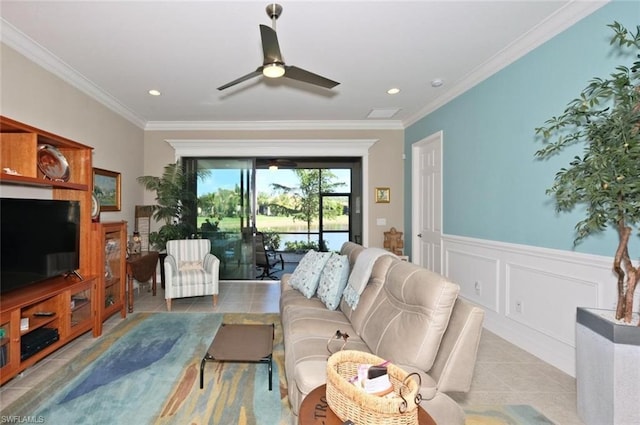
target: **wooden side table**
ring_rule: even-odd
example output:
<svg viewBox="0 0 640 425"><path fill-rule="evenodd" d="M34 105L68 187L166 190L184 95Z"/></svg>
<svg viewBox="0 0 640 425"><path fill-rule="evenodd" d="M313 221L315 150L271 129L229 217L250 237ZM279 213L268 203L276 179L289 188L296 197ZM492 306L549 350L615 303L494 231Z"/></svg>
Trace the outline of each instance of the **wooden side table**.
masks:
<svg viewBox="0 0 640 425"><path fill-rule="evenodd" d="M134 308L133 285L134 278L140 282L145 282L152 278L152 286L153 296L155 296L157 291L156 276L156 271L159 255L158 251L143 251L139 254L130 254L126 261L127 265L128 305L128 312L132 313Z"/></svg>
<svg viewBox="0 0 640 425"><path fill-rule="evenodd" d="M322 385L310 392L304 399L300 407L298 415L299 425L342 425L343 421L339 419L329 407L326 398L326 385ZM418 423L421 425L436 425L435 421L431 417L424 409L418 406Z"/></svg>

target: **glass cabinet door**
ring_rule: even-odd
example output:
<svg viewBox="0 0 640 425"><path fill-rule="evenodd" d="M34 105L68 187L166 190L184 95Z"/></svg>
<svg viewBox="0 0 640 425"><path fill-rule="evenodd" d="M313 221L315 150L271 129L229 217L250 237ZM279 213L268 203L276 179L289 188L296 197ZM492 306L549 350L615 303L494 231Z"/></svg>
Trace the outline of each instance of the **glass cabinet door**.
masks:
<svg viewBox="0 0 640 425"><path fill-rule="evenodd" d="M12 335L11 314L3 314L0 318L0 371L4 372L6 369L11 369L12 365L12 358L11 347L9 343L11 339Z"/></svg>
<svg viewBox="0 0 640 425"><path fill-rule="evenodd" d="M104 308L106 309L119 303L121 296L121 280L125 277L120 275L122 266L122 249L120 235L120 231L115 231L105 233L105 247L104 282Z"/></svg>
<svg viewBox="0 0 640 425"><path fill-rule="evenodd" d="M80 288L70 291L70 296L69 300L70 306L70 333L83 332L90 328L93 322L92 307L93 297L93 293L92 289L93 285L93 281Z"/></svg>

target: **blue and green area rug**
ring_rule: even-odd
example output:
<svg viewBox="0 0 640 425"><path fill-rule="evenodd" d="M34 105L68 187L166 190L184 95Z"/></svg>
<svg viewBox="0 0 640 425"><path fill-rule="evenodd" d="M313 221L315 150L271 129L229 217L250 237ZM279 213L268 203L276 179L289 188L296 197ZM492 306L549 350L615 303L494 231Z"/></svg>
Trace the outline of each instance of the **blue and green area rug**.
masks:
<svg viewBox="0 0 640 425"><path fill-rule="evenodd" d="M30 391L10 405L2 407L2 417L22 417L39 418L46 424L85 425L155 424L162 425L287 425L297 423L290 410L283 370L284 360L282 331L279 314L205 313L134 313L55 373L42 385ZM265 364L206 362L203 389L199 389L199 373L200 363L218 328L223 323L235 323L276 324L273 357L273 391L268 391L268 372ZM466 425L554 425L530 406L518 406L488 406L480 408L465 408L467 415Z"/></svg>
<svg viewBox="0 0 640 425"><path fill-rule="evenodd" d="M71 425L132 424L244 424L289 425L291 418L283 369L282 335L279 314L156 313L134 313L60 370L44 385L27 393L15 402L3 409L3 415L41 417L46 423ZM199 389L199 374L200 362L222 321L228 323L276 323L273 363L273 391L268 391L268 367L263 364L206 362L204 389Z"/></svg>
<svg viewBox="0 0 640 425"><path fill-rule="evenodd" d="M531 406L527 405L503 405L501 406L478 406L465 408L466 420L464 425L553 425L555 424Z"/></svg>

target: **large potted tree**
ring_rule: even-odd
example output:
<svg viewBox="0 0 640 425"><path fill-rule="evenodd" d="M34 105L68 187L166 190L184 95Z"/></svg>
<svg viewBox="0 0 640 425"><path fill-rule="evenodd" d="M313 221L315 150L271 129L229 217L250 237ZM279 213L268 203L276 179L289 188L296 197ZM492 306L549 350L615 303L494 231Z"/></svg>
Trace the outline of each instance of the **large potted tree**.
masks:
<svg viewBox="0 0 640 425"><path fill-rule="evenodd" d="M583 154L574 157L569 166L558 171L552 187L546 191L554 198L558 212L572 211L578 205L585 207L586 217L577 223L574 245L593 234L601 232L610 227L617 231L619 240L613 259L613 270L617 287L617 304L614 316L609 321L605 312L579 308L577 315L576 342L576 370L579 414L587 425L640 423L640 408L636 399L640 389L638 376L640 353L640 321L633 309L635 289L640 279L640 270L629 254L629 244L640 224L640 25L632 32L617 22L609 25L614 33L611 42L620 58L631 58L631 66L619 65L607 78L593 78L579 96L570 102L562 114L545 122L545 126L536 129L536 134L542 137L545 146L536 152L537 158L546 159L576 144L583 146Z"/></svg>
<svg viewBox="0 0 640 425"><path fill-rule="evenodd" d="M153 219L164 224L158 230L150 233L149 238L150 243L158 250L163 251L168 240L181 239L194 237L196 232L196 213L197 197L195 191L195 182L197 178L203 176L205 172L186 172L180 163L176 162L165 166L162 176L141 176L136 179L145 189L156 193L156 205L153 205Z"/></svg>

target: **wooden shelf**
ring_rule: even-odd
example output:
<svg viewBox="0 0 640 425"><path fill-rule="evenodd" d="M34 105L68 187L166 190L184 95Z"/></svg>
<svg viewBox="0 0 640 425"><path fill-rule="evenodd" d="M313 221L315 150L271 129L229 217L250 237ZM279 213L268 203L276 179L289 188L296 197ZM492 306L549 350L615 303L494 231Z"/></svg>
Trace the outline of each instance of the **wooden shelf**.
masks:
<svg viewBox="0 0 640 425"><path fill-rule="evenodd" d="M82 280L76 277L58 277L41 282L35 283L24 288L3 294L0 315L2 319L2 326L7 334L0 343L5 351L6 362L0 369L0 384L3 384L14 376L68 342L93 328L94 320L94 310L90 308L88 314L81 320L74 324L70 322L73 312L71 305L72 295L79 292L88 293L90 297L84 305L92 306L91 300L95 298L95 276L90 276L86 279ZM21 340L25 335L44 327L58 330L59 340L21 361ZM25 330L20 330L20 322L22 318L29 318L29 327ZM54 316L37 316L33 314L40 311L52 311Z"/></svg>
<svg viewBox="0 0 640 425"><path fill-rule="evenodd" d="M0 185L39 187L50 190L52 199L78 201L80 206L80 268L76 271L86 279L57 277L27 286L2 295L0 307L0 325L6 334L1 340L0 385L73 339L92 329L97 337L94 327L97 308L96 274L103 273L104 269L93 270L91 256L91 193L93 189L92 148L77 142L0 115ZM44 144L55 146L69 163L69 178L66 182L47 179L38 168L38 148ZM58 329L59 341L21 361L21 337L43 327ZM77 294L87 299L85 303L72 307L72 297ZM29 330L20 331L20 320L23 316L29 318ZM38 311L54 311L54 316L33 316ZM15 170L16 174L5 173L4 168Z"/></svg>
<svg viewBox="0 0 640 425"><path fill-rule="evenodd" d="M73 190L85 191L89 190L89 186L87 184L83 184L68 182L48 180L48 179L30 177L26 176L9 174L2 172L0 175L0 182L9 184L13 184L33 186L68 189Z"/></svg>
<svg viewBox="0 0 640 425"><path fill-rule="evenodd" d="M29 333L37 329L45 326L49 324L58 319L57 315L55 314L52 316L44 317L40 317L32 315L28 316L29 322L29 326L27 330L21 330L21 336Z"/></svg>

